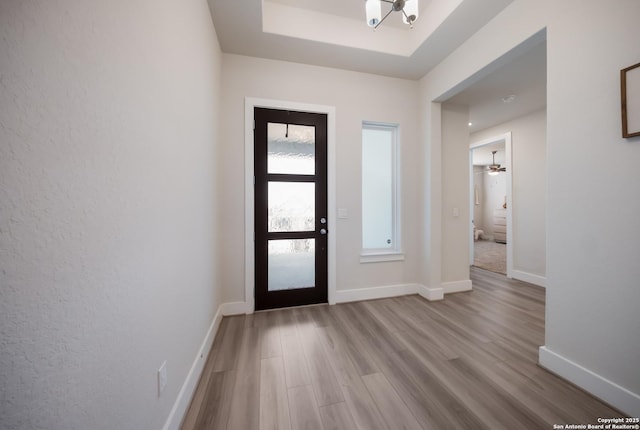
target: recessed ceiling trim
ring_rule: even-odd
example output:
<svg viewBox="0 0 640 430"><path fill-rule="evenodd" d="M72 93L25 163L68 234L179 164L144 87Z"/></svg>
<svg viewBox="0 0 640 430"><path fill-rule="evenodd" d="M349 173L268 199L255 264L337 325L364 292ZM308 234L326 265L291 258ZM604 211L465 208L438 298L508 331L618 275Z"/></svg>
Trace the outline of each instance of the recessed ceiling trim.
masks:
<svg viewBox="0 0 640 430"><path fill-rule="evenodd" d="M262 5L262 32L331 44L408 57L415 51L416 46L412 43L407 43L407 30L390 27L383 32L379 31L374 32L360 20L352 19L311 10L292 7L282 4L268 1L264 1Z"/></svg>
<svg viewBox="0 0 640 430"><path fill-rule="evenodd" d="M224 0L208 0L220 48L225 53L328 67L414 80L421 78L504 8L515 0L420 0L420 17L412 31L398 20L404 38L398 42L393 42L393 38L386 37L396 23L374 31L367 26L365 20L364 0L322 0L320 4L315 0L242 0L242 8L235 2ZM315 35L311 37L292 30L290 21L297 21L296 18L286 20L286 25L273 25L274 21L266 20L263 31L263 4L279 3L292 8L316 11L324 15L309 15L315 19L297 23L297 27L312 27ZM343 30L335 16L354 21L358 29L355 38L350 30ZM392 53L381 51L380 46L387 46L386 51L390 51L388 43L400 48ZM353 47L362 45L362 39L370 43L364 48Z"/></svg>
<svg viewBox="0 0 640 430"><path fill-rule="evenodd" d="M427 40L446 19L450 17L453 13L465 0L431 0L424 10L420 12L420 20L414 24L414 29L408 32L416 46L414 51L418 49L423 42Z"/></svg>
<svg viewBox="0 0 640 430"><path fill-rule="evenodd" d="M277 2L265 0L262 4L262 32L267 33L341 46L360 49L405 57L411 57L416 51L459 6L464 0L431 0L421 13L421 19L415 23L413 29L389 26L374 31L363 23L363 19L355 19L321 12L314 10L299 8Z"/></svg>

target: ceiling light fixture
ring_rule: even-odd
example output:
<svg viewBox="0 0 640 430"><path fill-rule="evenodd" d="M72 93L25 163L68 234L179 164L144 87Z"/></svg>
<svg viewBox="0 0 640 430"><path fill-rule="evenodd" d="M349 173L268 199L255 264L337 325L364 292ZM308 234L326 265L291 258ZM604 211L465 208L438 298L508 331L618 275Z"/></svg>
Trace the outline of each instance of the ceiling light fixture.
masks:
<svg viewBox="0 0 640 430"><path fill-rule="evenodd" d="M501 172L505 172L507 168L501 166L500 164L496 164L495 161L495 154L499 151L495 150L493 151L492 152L493 158L493 162L492 164L488 166L487 170L489 175L493 176L497 175Z"/></svg>
<svg viewBox="0 0 640 430"><path fill-rule="evenodd" d="M366 4L366 16L367 24L375 29L393 12L402 12L402 18L404 23L409 25L412 28L419 15L418 0L365 0ZM382 17L381 8L382 2L391 4L391 8L384 17Z"/></svg>

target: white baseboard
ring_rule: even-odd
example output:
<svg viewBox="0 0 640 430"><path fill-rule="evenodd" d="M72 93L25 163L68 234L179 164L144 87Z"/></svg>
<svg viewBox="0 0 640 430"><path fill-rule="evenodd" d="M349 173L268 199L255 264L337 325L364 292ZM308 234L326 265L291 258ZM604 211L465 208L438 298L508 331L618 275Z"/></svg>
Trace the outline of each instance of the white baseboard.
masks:
<svg viewBox="0 0 640 430"><path fill-rule="evenodd" d="M417 293L416 288L417 284L401 284L397 285L394 285L356 289L342 290L336 290L335 295L335 299L336 303L341 303L365 300L369 300L392 297L413 294Z"/></svg>
<svg viewBox="0 0 640 430"><path fill-rule="evenodd" d="M447 294L460 292L471 291L472 289L472 280L460 280L462 281L444 282L441 284L444 294Z"/></svg>
<svg viewBox="0 0 640 430"><path fill-rule="evenodd" d="M539 347L539 364L550 371L580 387L618 409L631 417L640 417L640 394L634 393L625 388L558 354L552 351L545 346Z"/></svg>
<svg viewBox="0 0 640 430"><path fill-rule="evenodd" d="M223 314L222 309L224 305L221 305L218 309L208 330L194 361L184 383L183 384L162 430L178 430L186 413L203 370L222 319Z"/></svg>
<svg viewBox="0 0 640 430"><path fill-rule="evenodd" d="M430 288L426 286L422 285L418 285L417 293L424 298L430 301L435 301L444 299L444 288Z"/></svg>
<svg viewBox="0 0 640 430"><path fill-rule="evenodd" d="M418 294L430 301L439 300L443 299L444 292L442 288L429 288L420 284L401 284L395 285L345 290L340 290L336 291L336 303L343 303L356 301L369 300L401 296L403 295Z"/></svg>
<svg viewBox="0 0 640 430"><path fill-rule="evenodd" d="M222 316L226 316L244 314L248 314L253 313L253 309L249 309L248 303L243 301L244 302L235 302L223 303L220 307L220 311Z"/></svg>
<svg viewBox="0 0 640 430"><path fill-rule="evenodd" d="M472 285L470 280L457 281L442 283L442 287L436 288L432 288L419 284L402 284L362 288L358 289L336 290L333 296L334 299L332 304L366 300L372 300L414 294L418 294L430 301L441 300L445 294L472 290ZM250 309L247 302L231 302L221 304L219 313L223 316L253 313L253 309Z"/></svg>
<svg viewBox="0 0 640 430"><path fill-rule="evenodd" d="M546 277L529 273L527 272L516 270L515 269L511 271L512 278L516 279L546 288Z"/></svg>

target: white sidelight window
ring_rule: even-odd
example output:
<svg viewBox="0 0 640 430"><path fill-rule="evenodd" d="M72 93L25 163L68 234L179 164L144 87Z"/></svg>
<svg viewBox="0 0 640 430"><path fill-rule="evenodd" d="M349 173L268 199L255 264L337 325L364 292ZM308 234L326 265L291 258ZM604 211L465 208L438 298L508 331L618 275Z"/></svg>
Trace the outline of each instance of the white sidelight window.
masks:
<svg viewBox="0 0 640 430"><path fill-rule="evenodd" d="M403 259L400 243L399 213L398 146L398 125L364 122L362 130L362 253L360 261L365 262L390 261Z"/></svg>

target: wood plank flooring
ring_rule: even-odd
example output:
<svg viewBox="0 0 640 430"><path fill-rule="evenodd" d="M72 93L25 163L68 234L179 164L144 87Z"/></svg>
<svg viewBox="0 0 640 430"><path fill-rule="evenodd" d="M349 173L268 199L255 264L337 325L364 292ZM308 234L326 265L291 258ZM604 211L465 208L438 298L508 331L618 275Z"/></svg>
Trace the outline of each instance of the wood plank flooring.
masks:
<svg viewBox="0 0 640 430"><path fill-rule="evenodd" d="M473 291L446 296L444 301L429 302L416 295L370 301L279 310L224 318L222 322L192 402L182 424L182 430L228 429L232 430L287 429L349 430L396 429L552 429L554 424L597 424L597 417L619 417L623 415L581 390L537 366L537 350L544 342L545 289L472 268Z"/></svg>

